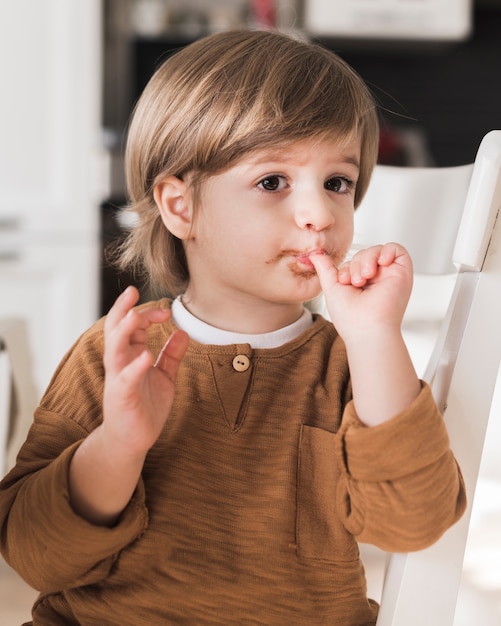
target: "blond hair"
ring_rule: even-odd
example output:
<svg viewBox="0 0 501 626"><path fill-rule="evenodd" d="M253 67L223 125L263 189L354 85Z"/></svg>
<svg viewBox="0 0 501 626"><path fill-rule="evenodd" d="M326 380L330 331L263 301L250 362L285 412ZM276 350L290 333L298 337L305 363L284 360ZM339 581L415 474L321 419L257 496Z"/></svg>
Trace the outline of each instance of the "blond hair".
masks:
<svg viewBox="0 0 501 626"><path fill-rule="evenodd" d="M189 181L195 197L199 199L200 185L207 177L226 170L252 151L281 146L304 139L330 137L341 140L356 136L361 142L360 176L356 189L355 205L359 204L366 190L377 156L379 130L377 109L369 90L355 71L334 53L320 46L276 32L243 30L224 32L200 39L175 54L162 64L150 80L136 106L129 129L125 161L130 208L136 215L135 223L119 253L119 267L141 270L155 293L173 296L183 292L190 278L182 242L165 228L153 198L154 186L170 174Z"/></svg>

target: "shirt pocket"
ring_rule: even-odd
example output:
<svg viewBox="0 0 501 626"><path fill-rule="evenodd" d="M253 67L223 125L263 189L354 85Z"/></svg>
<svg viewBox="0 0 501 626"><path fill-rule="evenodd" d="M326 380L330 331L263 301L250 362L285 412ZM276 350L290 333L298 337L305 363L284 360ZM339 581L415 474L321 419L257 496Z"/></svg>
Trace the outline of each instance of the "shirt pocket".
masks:
<svg viewBox="0 0 501 626"><path fill-rule="evenodd" d="M296 530L296 544L299 558L310 559L332 562L351 562L359 559L358 547L353 535L346 530L341 521L337 510L336 497L337 486L340 479L340 469L336 454L336 434L319 428L302 425L299 447Z"/></svg>

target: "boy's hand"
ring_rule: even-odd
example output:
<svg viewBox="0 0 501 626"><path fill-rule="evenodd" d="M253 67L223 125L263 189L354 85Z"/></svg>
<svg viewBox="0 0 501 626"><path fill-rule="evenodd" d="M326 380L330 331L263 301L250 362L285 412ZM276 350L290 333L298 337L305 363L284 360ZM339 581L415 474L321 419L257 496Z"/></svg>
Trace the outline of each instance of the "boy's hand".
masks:
<svg viewBox="0 0 501 626"><path fill-rule="evenodd" d="M168 417L173 401L175 380L179 366L188 346L188 335L180 330L173 334L154 364L153 356L146 346L147 329L153 324L164 323L170 316L170 310L152 307L139 310L131 308L137 303L139 296L137 289L130 287L119 296L108 314L105 324L105 349L104 356L105 378L103 406L103 434L115 448L120 447L125 454L138 455L145 454L157 439Z"/></svg>
<svg viewBox="0 0 501 626"><path fill-rule="evenodd" d="M331 318L346 346L352 384L354 406L360 421L369 427L382 423L406 409L417 396L420 390L420 384L401 334L401 324L412 286L412 265L409 255L403 247L393 242L382 246L376 246L360 251L350 260L337 269L329 257L320 255L310 257L317 271Z"/></svg>
<svg viewBox="0 0 501 626"><path fill-rule="evenodd" d="M351 260L344 263L337 269L329 257L324 255L314 255L310 257L319 277L329 314L338 331L346 341L351 335L366 332L373 332L376 325L392 326L399 330L412 288L413 273L411 260L406 250L396 242L375 246L357 252Z"/></svg>

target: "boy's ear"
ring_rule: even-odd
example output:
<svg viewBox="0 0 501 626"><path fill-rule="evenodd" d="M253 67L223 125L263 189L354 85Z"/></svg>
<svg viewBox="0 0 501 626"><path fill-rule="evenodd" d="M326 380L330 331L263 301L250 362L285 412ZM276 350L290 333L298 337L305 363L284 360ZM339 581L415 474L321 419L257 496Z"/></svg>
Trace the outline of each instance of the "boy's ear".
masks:
<svg viewBox="0 0 501 626"><path fill-rule="evenodd" d="M169 176L156 185L153 192L154 199L160 212L163 223L170 232L181 240L185 240L189 238L192 224L191 196L185 183L179 178L175 176Z"/></svg>

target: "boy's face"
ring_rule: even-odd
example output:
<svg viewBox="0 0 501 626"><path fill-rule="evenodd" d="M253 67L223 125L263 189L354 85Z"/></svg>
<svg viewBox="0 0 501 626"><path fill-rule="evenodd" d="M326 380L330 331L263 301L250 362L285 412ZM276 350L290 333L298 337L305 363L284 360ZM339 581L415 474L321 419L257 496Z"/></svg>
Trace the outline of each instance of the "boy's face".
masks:
<svg viewBox="0 0 501 626"><path fill-rule="evenodd" d="M219 298L225 301L259 305L268 303L297 305L318 295L320 291L319 281L308 256L312 251L321 251L330 255L336 265L342 261L352 241L355 188L359 173L360 143L355 139L345 142L327 139L319 141L306 140L278 150L258 151L249 155L227 170L211 177L203 184L200 204L189 240L185 242L190 275L189 293L200 302L201 297Z"/></svg>

